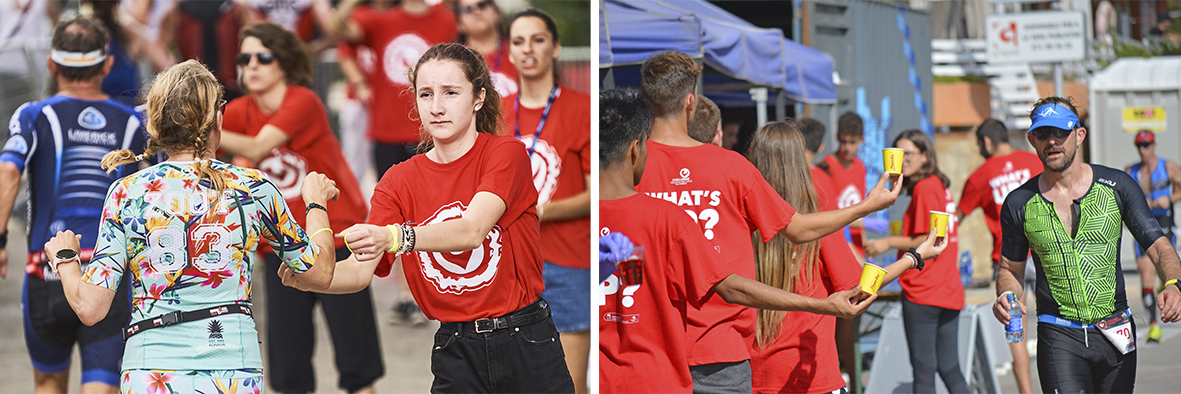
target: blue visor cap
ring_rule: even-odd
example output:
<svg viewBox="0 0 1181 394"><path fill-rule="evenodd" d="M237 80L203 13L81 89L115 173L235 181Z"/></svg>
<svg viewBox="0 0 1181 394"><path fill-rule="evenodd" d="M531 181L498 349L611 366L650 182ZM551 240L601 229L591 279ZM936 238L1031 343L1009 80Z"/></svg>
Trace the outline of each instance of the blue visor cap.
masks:
<svg viewBox="0 0 1181 394"><path fill-rule="evenodd" d="M1066 130L1071 130L1079 126L1079 118L1068 108L1059 104L1047 104L1040 107L1033 113L1032 120L1032 124L1027 133L1032 132L1037 129L1043 127L1053 127Z"/></svg>

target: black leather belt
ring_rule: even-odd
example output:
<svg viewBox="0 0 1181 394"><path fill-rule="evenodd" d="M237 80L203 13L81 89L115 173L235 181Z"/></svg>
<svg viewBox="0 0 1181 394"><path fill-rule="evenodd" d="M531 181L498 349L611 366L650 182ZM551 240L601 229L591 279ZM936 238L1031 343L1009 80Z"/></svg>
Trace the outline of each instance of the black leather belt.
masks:
<svg viewBox="0 0 1181 394"><path fill-rule="evenodd" d="M441 323L442 326L449 327L459 330L463 330L468 326L476 333L486 333L509 328L525 326L539 322L544 320L550 316L550 309L547 302L541 299L539 299L533 303L516 311L500 317L479 319L471 322L445 322Z"/></svg>
<svg viewBox="0 0 1181 394"><path fill-rule="evenodd" d="M125 342L132 336L147 330L185 322L205 319L225 314L240 313L249 316L253 316L249 306L240 304L228 304L211 308L185 312L179 311L170 312L156 317L140 321L126 326L122 332L123 341Z"/></svg>

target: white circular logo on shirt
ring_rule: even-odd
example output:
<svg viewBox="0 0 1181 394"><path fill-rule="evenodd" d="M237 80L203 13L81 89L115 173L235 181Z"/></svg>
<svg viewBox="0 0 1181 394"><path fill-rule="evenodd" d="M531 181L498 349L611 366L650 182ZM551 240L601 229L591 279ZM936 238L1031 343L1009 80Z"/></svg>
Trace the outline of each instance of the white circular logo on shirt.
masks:
<svg viewBox="0 0 1181 394"><path fill-rule="evenodd" d="M440 293L449 293L458 295L468 291L478 290L490 284L497 274L502 250L502 228L495 224L480 246L472 250L461 252L442 253L434 252L416 252L421 264L421 270L426 279L433 284ZM463 217L466 206L462 203L457 201L439 208L432 216L421 224L429 225Z"/></svg>
<svg viewBox="0 0 1181 394"><path fill-rule="evenodd" d="M680 177L683 178L688 178L690 175L690 170L687 168L682 168L679 173Z"/></svg>
<svg viewBox="0 0 1181 394"><path fill-rule="evenodd" d="M538 205L549 203L558 186L558 177L562 168L562 161L556 149L543 139L537 139L535 146L533 135L524 135L520 138L527 148L533 147L534 151L530 158L534 185L539 194Z"/></svg>
<svg viewBox="0 0 1181 394"><path fill-rule="evenodd" d="M855 186L849 185L839 193L838 202L838 208L842 209L859 203L863 198L861 194Z"/></svg>
<svg viewBox="0 0 1181 394"><path fill-rule="evenodd" d="M415 66L422 54L426 52L430 47L429 43L422 37L413 33L405 33L395 38L386 45L383 51L383 67L388 79L396 85L410 85L407 75L407 71Z"/></svg>
<svg viewBox="0 0 1181 394"><path fill-rule="evenodd" d="M517 81L501 72L495 71L491 73L491 80L500 97L506 97L518 93L518 86Z"/></svg>
<svg viewBox="0 0 1181 394"><path fill-rule="evenodd" d="M301 198L301 192L302 182L309 172L306 160L301 156L285 148L276 148L265 158L258 163L258 168L267 174L286 200Z"/></svg>

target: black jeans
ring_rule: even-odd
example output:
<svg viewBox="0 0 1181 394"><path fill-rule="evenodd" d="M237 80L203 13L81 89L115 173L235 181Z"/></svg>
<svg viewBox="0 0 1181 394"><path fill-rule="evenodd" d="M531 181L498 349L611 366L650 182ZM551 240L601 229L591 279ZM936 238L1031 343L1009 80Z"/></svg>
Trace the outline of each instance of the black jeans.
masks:
<svg viewBox="0 0 1181 394"><path fill-rule="evenodd" d="M321 304L333 346L335 364L339 374L338 387L352 392L370 385L385 373L371 294L368 287L356 293L348 294L323 294L303 291L284 286L277 274L280 262L278 256L269 252L265 255L266 263L267 349L269 364L266 370L266 380L277 391L287 393L309 393L315 391L315 376L312 360L315 343L315 328L313 324L313 310L317 301ZM341 248L336 251L337 256L347 256L347 249Z"/></svg>
<svg viewBox="0 0 1181 394"><path fill-rule="evenodd" d="M903 322L913 374L913 393L935 393L935 373L938 372L950 393L969 393L968 388L960 367L958 356L958 321L960 311L919 304L910 301L903 296L902 303Z"/></svg>
<svg viewBox="0 0 1181 394"><path fill-rule="evenodd" d="M1103 335L1097 328L1082 329L1064 327L1049 323L1037 323L1038 341L1037 363L1039 379L1043 391L1065 393L1129 393L1133 391L1137 366L1136 351L1122 355ZM1135 333L1135 324L1133 320L1132 332Z"/></svg>
<svg viewBox="0 0 1181 394"><path fill-rule="evenodd" d="M373 146L374 152L373 158L378 180L380 181L386 171L393 166L409 159L417 153L417 143L403 144L390 144L379 142L374 142Z"/></svg>
<svg viewBox="0 0 1181 394"><path fill-rule="evenodd" d="M485 333L476 333L471 323L443 323L435 335L431 359L431 369L434 376L431 393L574 393L574 385L566 365L563 350L551 316L535 323L524 326L507 328ZM540 300L509 314L529 313L548 306L544 300Z"/></svg>

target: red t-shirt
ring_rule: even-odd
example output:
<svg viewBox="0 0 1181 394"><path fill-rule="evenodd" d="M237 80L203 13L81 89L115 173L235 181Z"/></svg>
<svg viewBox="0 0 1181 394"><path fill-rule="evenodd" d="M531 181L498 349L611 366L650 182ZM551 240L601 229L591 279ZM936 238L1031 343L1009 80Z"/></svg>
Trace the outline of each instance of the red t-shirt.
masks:
<svg viewBox="0 0 1181 394"><path fill-rule="evenodd" d="M949 219L947 234L948 247L935 259L926 261L923 271L909 270L900 276L899 280L906 298L915 303L955 310L961 310L964 304L964 289L960 278L957 259L958 255L958 238L954 213ZM944 188L938 177L930 176L915 184L911 202L903 218L902 235L911 237L931 232L929 211L955 212L955 205L948 190Z"/></svg>
<svg viewBox="0 0 1181 394"><path fill-rule="evenodd" d="M738 153L710 144L704 144L694 147L673 147L649 140L645 173L636 190L678 205L701 226L704 234L721 254L725 264L741 276L752 279L757 277L751 240L752 231L759 230L764 243L789 224L795 211L764 179L751 163ZM744 361L751 357L746 345L748 338L753 338L756 318L755 309L727 303L718 296L710 296L702 308L689 310L690 337L694 344L689 359L689 365Z"/></svg>
<svg viewBox="0 0 1181 394"><path fill-rule="evenodd" d="M1043 166L1036 154L1020 150L1015 150L1006 156L995 156L988 159L966 180L958 208L966 215L978 208L982 209L988 227L994 239L994 246L991 257L993 263L997 264L1000 260L1002 234L999 219L1001 206L1009 192L1017 188L1043 171Z"/></svg>
<svg viewBox="0 0 1181 394"><path fill-rule="evenodd" d="M483 55L490 72L493 83L501 97L505 97L517 94L519 90L518 79L518 72L509 57L509 44L507 38L500 42L496 51L489 53Z"/></svg>
<svg viewBox="0 0 1181 394"><path fill-rule="evenodd" d="M506 97L502 103L507 135L513 135L518 121L520 122L520 138L527 148L533 147L531 158L534 185L539 193L539 205L567 198L587 190L586 178L591 172L590 105L590 97L583 93L561 85L560 93L551 106L551 110L538 140L533 139L544 108L521 108L519 118L514 110L517 95ZM571 268L590 268L590 219L589 215L577 219L541 222L541 243L543 260Z"/></svg>
<svg viewBox="0 0 1181 394"><path fill-rule="evenodd" d="M331 130L326 109L315 92L302 86L288 85L286 94L278 110L272 114L265 114L260 110L252 96L244 96L227 103L223 120L223 129L255 137L265 125L273 125L286 134L289 140L284 144L274 149L255 166L268 174L285 199L292 217L302 226L306 227L306 207L300 193L302 182L308 174L313 171L324 174L336 182L340 195L338 199L327 203L331 227L334 233L342 231L355 224L365 222L367 209L358 183L345 159L339 142ZM336 239L336 248L344 246L343 239ZM308 229L309 233L319 229Z"/></svg>
<svg viewBox="0 0 1181 394"><path fill-rule="evenodd" d="M836 188L832 179L825 171L817 167L813 166L810 168L814 189L817 195L819 211L829 211L837 209L836 192Z"/></svg>
<svg viewBox="0 0 1181 394"><path fill-rule="evenodd" d="M480 133L473 147L459 159L443 164L432 161L425 155L417 155L387 171L374 189L370 224L381 225L410 222L422 227L461 217L477 192L491 192L504 201L506 208L479 248L460 253L411 252L402 256L402 264L408 286L426 317L446 322L460 322L505 315L536 301L544 287L536 210L537 194L530 181L530 165L523 145L513 138ZM379 276L388 276L395 257L387 253L375 272Z"/></svg>
<svg viewBox="0 0 1181 394"><path fill-rule="evenodd" d="M866 194L866 169L863 162L857 158L853 158L852 163L848 168L844 167L834 154L829 154L822 162L827 165L827 171L831 178L837 194L836 209L842 209L854 205L862 201ZM858 255L864 255L864 249L862 240L863 228L850 228L850 233Z"/></svg>
<svg viewBox="0 0 1181 394"><path fill-rule="evenodd" d="M761 350L751 343L751 361L753 393L828 393L845 386L840 370L835 338L836 317L804 312L786 312L777 340ZM851 289L859 283L861 268L842 234L837 233L822 238L817 270L818 275L813 276L811 292L798 291L802 295L813 298L823 299L836 292Z"/></svg>
<svg viewBox="0 0 1181 394"><path fill-rule="evenodd" d="M644 246L643 284L634 289L620 288L618 278L612 274L600 287L598 302L599 326L599 385L601 393L632 392L692 392L693 386L687 359L689 353L686 314L690 306L699 306L715 284L735 271L730 267L723 265L719 255L702 235L700 228L675 205L646 196L641 193L627 198L599 201L600 234L619 233L626 235L635 246Z"/></svg>
<svg viewBox="0 0 1181 394"><path fill-rule="evenodd" d="M364 32L364 39L359 43L373 49L376 54L375 72L370 81L374 96L371 108L380 108L370 112L371 118L368 135L375 141L390 144L407 144L419 141L420 123L410 117L415 104L414 95L406 91L411 86L406 72L415 66L420 56L435 44L455 41L457 35L455 15L440 3L432 7L431 11L424 15L409 15L400 6L387 11L356 14L351 16Z"/></svg>
<svg viewBox="0 0 1181 394"><path fill-rule="evenodd" d="M365 46L353 44L343 41L337 43L336 50L337 59L350 58L356 61L365 78L366 82L372 81L376 75L374 73L375 69L376 57L371 48ZM355 7L352 15L377 13L384 12L374 10L368 6L362 4ZM351 99L355 98L355 85L346 81L346 96Z"/></svg>

